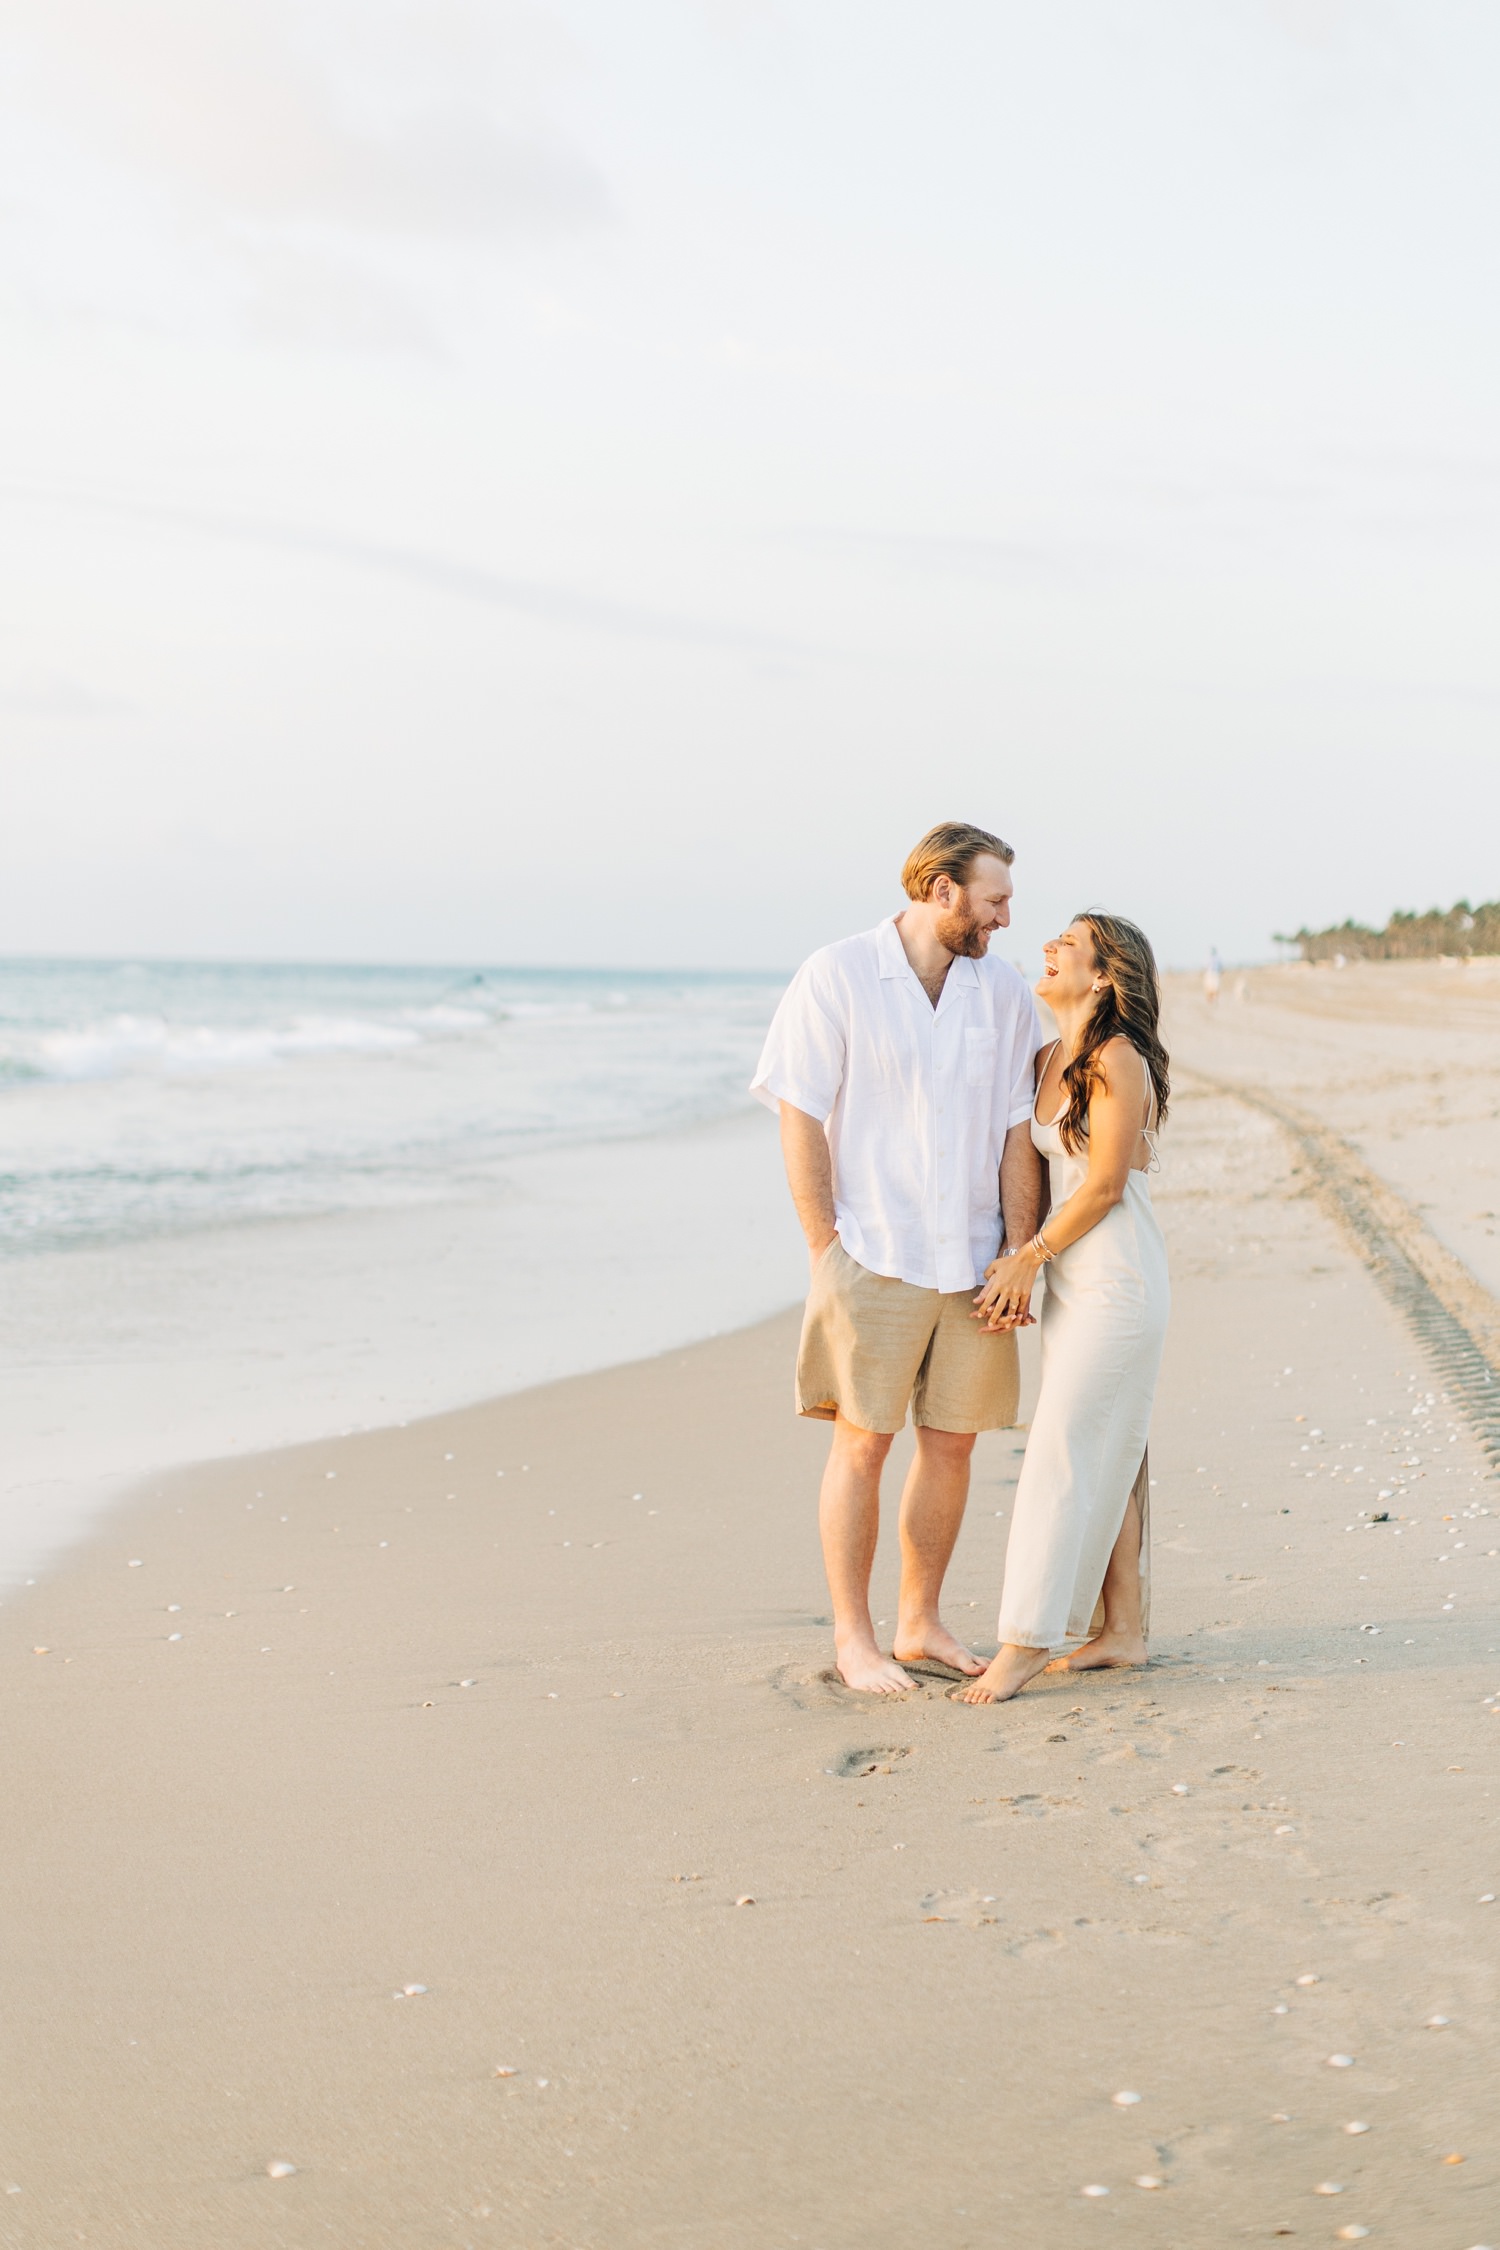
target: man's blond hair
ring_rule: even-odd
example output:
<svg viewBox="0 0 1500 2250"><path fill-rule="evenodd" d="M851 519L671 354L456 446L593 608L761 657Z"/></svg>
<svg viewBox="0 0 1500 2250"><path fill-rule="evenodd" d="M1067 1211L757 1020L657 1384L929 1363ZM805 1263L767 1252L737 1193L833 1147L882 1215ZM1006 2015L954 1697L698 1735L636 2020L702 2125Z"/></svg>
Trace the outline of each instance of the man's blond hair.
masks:
<svg viewBox="0 0 1500 2250"><path fill-rule="evenodd" d="M927 901L939 877L946 876L961 887L968 883L974 861L981 856L994 856L1009 866L1015 858L1013 848L999 837L976 826L959 822L945 822L934 827L921 839L908 856L901 871L902 888L914 902Z"/></svg>

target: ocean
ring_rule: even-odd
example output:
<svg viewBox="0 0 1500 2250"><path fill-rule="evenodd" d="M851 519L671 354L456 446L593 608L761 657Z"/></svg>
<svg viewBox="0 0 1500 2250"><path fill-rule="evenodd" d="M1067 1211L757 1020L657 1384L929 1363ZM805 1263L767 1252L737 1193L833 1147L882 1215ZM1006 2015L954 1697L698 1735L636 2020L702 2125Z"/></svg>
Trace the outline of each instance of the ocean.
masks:
<svg viewBox="0 0 1500 2250"><path fill-rule="evenodd" d="M45 1568L138 1481L168 1467L385 1424L665 1350L774 1314L801 1295L807 1260L781 1171L775 1122L746 1090L783 978L707 972L18 961L0 964L0 1474L0 1590Z"/></svg>
<svg viewBox="0 0 1500 2250"><path fill-rule="evenodd" d="M0 962L0 1254L122 1241L195 1227L449 1200L483 1189L503 1162L526 1150L652 1134L708 1122L743 1108L747 1082L784 978L771 975L461 966L434 968L36 960Z"/></svg>

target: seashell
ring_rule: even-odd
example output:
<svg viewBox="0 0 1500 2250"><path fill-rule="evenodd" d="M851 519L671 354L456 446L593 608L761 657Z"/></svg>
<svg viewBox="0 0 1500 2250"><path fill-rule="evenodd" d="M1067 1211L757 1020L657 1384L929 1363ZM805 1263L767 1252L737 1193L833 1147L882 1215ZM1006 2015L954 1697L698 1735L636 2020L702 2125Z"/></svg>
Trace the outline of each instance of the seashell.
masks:
<svg viewBox="0 0 1500 2250"><path fill-rule="evenodd" d="M400 1997L408 1997L425 1995L429 1990L424 1984L416 1983L408 1983L401 1988Z"/></svg>
<svg viewBox="0 0 1500 2250"><path fill-rule="evenodd" d="M1184 1797L1190 1794L1190 1790L1188 1786L1180 1783L1172 1785L1171 1789L1171 1793L1180 1797Z"/></svg>
<svg viewBox="0 0 1500 2250"><path fill-rule="evenodd" d="M1157 2175L1137 2175L1132 2183L1141 2189L1148 2190L1160 2189L1165 2186L1165 2180Z"/></svg>
<svg viewBox="0 0 1500 2250"><path fill-rule="evenodd" d="M496 2078L510 2078L519 2074L515 2066L495 2066L493 2074Z"/></svg>
<svg viewBox="0 0 1500 2250"><path fill-rule="evenodd" d="M1488 1892L1479 1896L1478 1903L1494 1903L1497 1895L1493 1892Z"/></svg>
<svg viewBox="0 0 1500 2250"><path fill-rule="evenodd" d="M757 1902L751 1894L745 1894L736 1898L734 1904L738 1907L754 1906Z"/></svg>
<svg viewBox="0 0 1500 2250"><path fill-rule="evenodd" d="M1450 2020L1447 2016L1440 2014L1435 2014L1427 2019L1424 2028L1443 2028L1449 2025Z"/></svg>
<svg viewBox="0 0 1500 2250"><path fill-rule="evenodd" d="M1311 1987L1322 1981L1316 1973L1306 1973L1298 1976L1295 1980L1296 1985L1301 1988Z"/></svg>
<svg viewBox="0 0 1500 2250"><path fill-rule="evenodd" d="M294 2176L297 2168L290 2161L280 2158L269 2160L265 2168L267 2175L272 2178L277 2179Z"/></svg>
<svg viewBox="0 0 1500 2250"><path fill-rule="evenodd" d="M1093 2198L1101 2198L1107 2196L1110 2191L1107 2186L1100 2184L1090 2184L1082 2187L1080 2192L1084 2197Z"/></svg>
<svg viewBox="0 0 1500 2250"><path fill-rule="evenodd" d="M1117 2091L1111 2098L1114 2105L1122 2107L1134 2106L1141 2101L1142 2097L1138 2092L1127 2090Z"/></svg>
<svg viewBox="0 0 1500 2250"><path fill-rule="evenodd" d="M1362 2135L1369 2132L1371 2128L1365 2121L1350 2121L1342 2128L1347 2135Z"/></svg>
<svg viewBox="0 0 1500 2250"><path fill-rule="evenodd" d="M1444 2157L1443 2161L1446 2166L1454 2166L1463 2164L1466 2160L1463 2154L1458 2152L1452 2152Z"/></svg>
<svg viewBox="0 0 1500 2250"><path fill-rule="evenodd" d="M1368 2227L1358 2224L1349 2224L1337 2230L1336 2239L1349 2241L1366 2239L1371 2231Z"/></svg>
<svg viewBox="0 0 1500 2250"><path fill-rule="evenodd" d="M132 1568L143 1567L143 1558L132 1558L127 1563L127 1567Z"/></svg>
<svg viewBox="0 0 1500 2250"><path fill-rule="evenodd" d="M1345 2192L1343 2184L1331 2181L1325 2181L1318 2184L1313 2192L1321 2196L1333 2196Z"/></svg>
<svg viewBox="0 0 1500 2250"><path fill-rule="evenodd" d="M1324 2059L1328 2066L1340 2069L1352 2067L1354 2063L1354 2058L1346 2054L1336 2053Z"/></svg>

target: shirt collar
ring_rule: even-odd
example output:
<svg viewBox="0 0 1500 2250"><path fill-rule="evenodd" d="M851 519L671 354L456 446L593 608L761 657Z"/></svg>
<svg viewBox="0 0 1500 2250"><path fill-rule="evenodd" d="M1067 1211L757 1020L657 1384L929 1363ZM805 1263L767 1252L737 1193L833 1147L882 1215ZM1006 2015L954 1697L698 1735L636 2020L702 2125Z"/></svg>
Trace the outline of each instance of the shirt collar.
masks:
<svg viewBox="0 0 1500 2250"><path fill-rule="evenodd" d="M896 924L896 917L892 916L878 925L876 933L879 974L882 979L909 979L919 984L910 966ZM943 998L952 990L977 987L979 981L975 959L965 956L955 956L951 963L944 986Z"/></svg>
<svg viewBox="0 0 1500 2250"><path fill-rule="evenodd" d="M896 925L896 916L891 916L877 926L876 936L879 973L882 979L904 977L912 973Z"/></svg>

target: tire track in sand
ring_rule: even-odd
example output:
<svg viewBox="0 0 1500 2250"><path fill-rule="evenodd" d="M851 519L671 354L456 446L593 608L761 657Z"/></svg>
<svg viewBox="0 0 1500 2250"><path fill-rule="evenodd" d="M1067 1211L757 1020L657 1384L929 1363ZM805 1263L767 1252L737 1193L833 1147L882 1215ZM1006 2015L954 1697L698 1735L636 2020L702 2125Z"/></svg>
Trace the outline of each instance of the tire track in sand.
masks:
<svg viewBox="0 0 1500 2250"><path fill-rule="evenodd" d="M1314 1194L1341 1226L1390 1301L1399 1309L1439 1371L1444 1384L1475 1428L1489 1457L1500 1465L1500 1303L1431 1232L1414 1208L1362 1162L1352 1145L1308 1113L1254 1089L1193 1070L1182 1071L1197 1088L1238 1102L1270 1117L1291 1139L1307 1170Z"/></svg>

